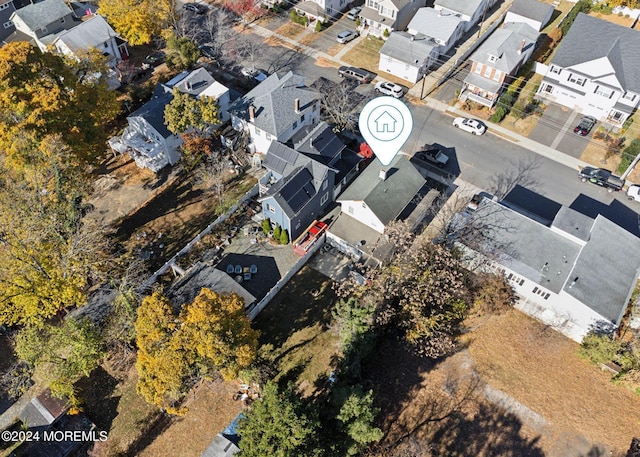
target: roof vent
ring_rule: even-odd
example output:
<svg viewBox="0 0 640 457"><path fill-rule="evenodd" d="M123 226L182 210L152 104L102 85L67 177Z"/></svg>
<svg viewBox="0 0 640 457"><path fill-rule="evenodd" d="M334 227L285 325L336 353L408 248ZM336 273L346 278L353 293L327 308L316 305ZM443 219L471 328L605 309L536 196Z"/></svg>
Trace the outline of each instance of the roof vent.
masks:
<svg viewBox="0 0 640 457"><path fill-rule="evenodd" d="M387 177L387 170L385 169L381 169L379 173L379 178L384 181Z"/></svg>

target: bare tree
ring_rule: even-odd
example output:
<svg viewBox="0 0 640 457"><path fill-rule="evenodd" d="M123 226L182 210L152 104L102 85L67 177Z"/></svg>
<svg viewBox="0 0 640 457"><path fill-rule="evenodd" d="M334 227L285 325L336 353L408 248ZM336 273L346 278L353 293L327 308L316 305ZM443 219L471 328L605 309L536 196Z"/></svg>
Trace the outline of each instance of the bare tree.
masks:
<svg viewBox="0 0 640 457"><path fill-rule="evenodd" d="M248 61L251 69L256 69L256 57L263 51L264 45L260 39L258 39L253 35L246 33L237 34L237 38L233 41L234 49L238 56Z"/></svg>
<svg viewBox="0 0 640 457"><path fill-rule="evenodd" d="M215 55L219 58L224 56L228 50L226 45L227 45L233 35L232 21L231 14L223 9L217 8L210 11L205 18L202 27L205 33L205 38L210 46L211 46Z"/></svg>
<svg viewBox="0 0 640 457"><path fill-rule="evenodd" d="M267 71L270 73L281 71L295 70L306 55L303 49L299 48L282 48L282 51L269 61Z"/></svg>
<svg viewBox="0 0 640 457"><path fill-rule="evenodd" d="M537 157L527 160L520 160L514 163L507 169L495 175L490 178L491 185L488 191L500 200L504 199L517 185L534 191L539 185L539 181L535 175L540 166L540 161Z"/></svg>
<svg viewBox="0 0 640 457"><path fill-rule="evenodd" d="M209 156L197 171L197 178L209 192L213 192L218 200L218 203L222 203L224 192L229 179L229 172L226 164L220 154Z"/></svg>
<svg viewBox="0 0 640 457"><path fill-rule="evenodd" d="M333 124L336 131L347 130L353 131L357 127L359 107L370 99L363 96L354 91L355 86L347 82L335 83L325 78L320 78L311 85L322 94L321 102L323 110L323 114L327 122Z"/></svg>

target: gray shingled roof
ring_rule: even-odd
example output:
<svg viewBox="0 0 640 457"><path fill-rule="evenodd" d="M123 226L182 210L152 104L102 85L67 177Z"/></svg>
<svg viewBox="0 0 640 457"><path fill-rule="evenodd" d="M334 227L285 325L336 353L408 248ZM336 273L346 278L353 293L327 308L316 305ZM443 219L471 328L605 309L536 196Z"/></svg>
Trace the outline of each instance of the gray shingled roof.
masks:
<svg viewBox="0 0 640 457"><path fill-rule="evenodd" d="M439 15L439 12L431 8L424 7L418 10L408 25L407 28L427 36L446 42L449 40L463 20L458 15L448 14Z"/></svg>
<svg viewBox="0 0 640 457"><path fill-rule="evenodd" d="M315 125L306 126L294 135L288 144L289 146L293 146L294 149L310 158L323 164L329 166L337 159L346 146L338 137L327 123L323 121Z"/></svg>
<svg viewBox="0 0 640 457"><path fill-rule="evenodd" d="M255 126L277 137L290 128L295 121L299 120L301 114L295 112L294 107L295 100L299 98L301 111L305 110L320 98L320 94L308 88L305 84L305 78L289 72L282 76L274 73L244 96L238 98L231 106L228 112L248 122L249 118L249 105L255 106Z"/></svg>
<svg viewBox="0 0 640 457"><path fill-rule="evenodd" d="M382 223L386 225L397 218L404 209L412 200L421 188L425 185L426 181L406 156L399 154L389 166L383 166L378 160L374 160L346 190L338 197L338 202L345 201L363 201ZM387 170L387 178L383 181L379 176L382 169Z"/></svg>
<svg viewBox="0 0 640 457"><path fill-rule="evenodd" d="M429 38L421 34L414 36L406 32L392 32L380 50L380 54L389 56L402 62L415 66L420 66L429 55L434 47L439 46L436 42Z"/></svg>
<svg viewBox="0 0 640 457"><path fill-rule="evenodd" d="M521 60L522 56L518 52L523 39L525 43L524 49L534 46L540 33L527 24L523 23L507 23L501 28L494 31L484 42L470 57L471 60L476 61L505 72L508 74L512 72ZM498 57L497 61L491 62L488 60L490 55Z"/></svg>
<svg viewBox="0 0 640 457"><path fill-rule="evenodd" d="M483 0L436 0L434 4L452 11L457 12L464 15L471 16L479 9Z"/></svg>
<svg viewBox="0 0 640 457"><path fill-rule="evenodd" d="M569 68L573 66L605 57L609 59L624 90L640 93L640 39L640 32L600 19L581 13L579 13L569 31L562 41L551 63L564 68Z"/></svg>
<svg viewBox="0 0 640 457"><path fill-rule="evenodd" d="M72 51L87 49L101 45L112 37L115 37L115 32L102 16L97 15L60 34L56 39L65 43L68 48Z"/></svg>
<svg viewBox="0 0 640 457"><path fill-rule="evenodd" d="M509 8L509 12L527 18L541 22L545 20L549 14L550 10L555 9L552 5L534 0L514 0L513 5Z"/></svg>
<svg viewBox="0 0 640 457"><path fill-rule="evenodd" d="M619 226L599 215L595 221L568 208L562 208L557 214L550 229L543 225L498 203L485 199L472 217L481 217L483 226L492 227L488 235L485 248L497 256L499 262L518 274L555 293L565 292L579 300L605 318L615 323L626 306L629 296L635 285L640 266L640 240Z"/></svg>
<svg viewBox="0 0 640 457"><path fill-rule="evenodd" d="M152 99L127 117L140 117L144 119L160 133L165 139L172 135L166 126L164 116L164 110L167 104L169 104L173 98L173 94L170 92L162 92L158 91L160 85L157 85L155 94Z"/></svg>
<svg viewBox="0 0 640 457"><path fill-rule="evenodd" d="M14 12L13 15L17 16L33 31L39 30L51 23L58 21L62 18L73 13L63 0L45 0L41 2L30 4Z"/></svg>

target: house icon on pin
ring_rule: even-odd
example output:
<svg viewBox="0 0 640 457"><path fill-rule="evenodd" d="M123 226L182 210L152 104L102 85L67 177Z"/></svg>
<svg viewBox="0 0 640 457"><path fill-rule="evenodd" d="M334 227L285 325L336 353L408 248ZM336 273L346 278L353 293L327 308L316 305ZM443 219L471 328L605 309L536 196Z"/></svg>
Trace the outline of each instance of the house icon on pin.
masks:
<svg viewBox="0 0 640 457"><path fill-rule="evenodd" d="M395 132L396 119L385 110L382 114L375 119L376 128L376 132L381 133L388 132L386 133L391 133Z"/></svg>

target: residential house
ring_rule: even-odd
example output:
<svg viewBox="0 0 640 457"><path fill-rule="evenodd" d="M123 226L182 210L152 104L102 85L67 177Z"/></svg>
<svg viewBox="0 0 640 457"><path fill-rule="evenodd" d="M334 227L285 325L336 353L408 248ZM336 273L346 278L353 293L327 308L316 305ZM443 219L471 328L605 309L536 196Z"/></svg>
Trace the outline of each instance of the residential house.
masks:
<svg viewBox="0 0 640 457"><path fill-rule="evenodd" d="M272 141L287 142L299 131L307 125L318 123L320 116L320 94L312 90L306 86L304 77L289 72L281 76L275 72L248 93L234 101L229 108L233 128L238 131L244 131L248 134L250 142L249 147L253 152L264 154L268 151Z"/></svg>
<svg viewBox="0 0 640 457"><path fill-rule="evenodd" d="M0 43L7 39L11 34L15 32L15 27L11 17L13 13L16 9L13 0L0 0Z"/></svg>
<svg viewBox="0 0 640 457"><path fill-rule="evenodd" d="M481 248L474 246L465 248L467 255L463 256L473 268L486 268L503 273L519 297L518 308L578 342L592 329L612 329L619 325L638 279L640 268L640 239L601 215L593 219L566 207L562 207L548 227L497 202L483 199L477 210L469 216L488 230Z"/></svg>
<svg viewBox="0 0 640 457"><path fill-rule="evenodd" d="M424 7L427 0L367 0L360 14L363 33L379 37L384 37L385 31L389 34L393 31L403 31L420 7Z"/></svg>
<svg viewBox="0 0 640 457"><path fill-rule="evenodd" d="M7 38L7 41L29 41L44 51L56 36L59 33L72 28L79 24L80 20L75 17L70 7L62 0L44 0L44 1L27 5L13 12L10 19L15 25L16 31L13 35Z"/></svg>
<svg viewBox="0 0 640 457"><path fill-rule="evenodd" d="M506 23L512 23L521 22L529 25L540 32L551 19L554 11L553 5L535 0L515 0L507 12L504 21Z"/></svg>
<svg viewBox="0 0 640 457"><path fill-rule="evenodd" d="M340 17L340 13L345 10L349 2L346 0L306 0L295 5L295 10L300 14L307 16L311 20L318 20L321 22L325 22L326 20L337 19Z"/></svg>
<svg viewBox="0 0 640 457"><path fill-rule="evenodd" d="M539 33L526 23L506 23L500 28L494 31L478 48L469 58L472 62L471 70L465 79L459 98L463 100L471 100L486 106L490 108L494 106L503 90L511 81L525 62L529 59L535 48Z"/></svg>
<svg viewBox="0 0 640 457"><path fill-rule="evenodd" d="M385 242L383 234L390 223L396 220L419 220L417 213L423 213L424 208L420 204L424 197L430 190L425 179L417 168L405 155L400 154L387 166L383 166L378 160L374 160L347 188L336 200L341 205L339 214L331 225L327 234L327 240L341 251L358 259L363 258L377 262L384 260L390 251L390 246Z"/></svg>
<svg viewBox="0 0 640 457"><path fill-rule="evenodd" d="M183 92L198 98L205 97L212 97L217 100L219 109L219 117L222 123L230 119L229 111L230 103L230 94L228 88L214 79L212 75L204 68L199 68L190 72L185 71L172 80L173 82L172 86Z"/></svg>
<svg viewBox="0 0 640 457"><path fill-rule="evenodd" d="M408 25L407 32L392 32L380 51L379 69L413 83L417 82L430 68L437 64L441 55L447 54L461 37L464 31L464 21L458 16L447 12L437 11L432 8L420 8Z"/></svg>
<svg viewBox="0 0 640 457"><path fill-rule="evenodd" d="M580 13L567 34L562 40L543 77L537 95L542 98L576 110L617 127L622 126L640 103L640 40L640 32L603 20Z"/></svg>
<svg viewBox="0 0 640 457"><path fill-rule="evenodd" d="M273 226L278 225L283 229L287 230L290 240L297 238L317 218L322 214L324 210L333 200L333 189L336 171L330 167L308 157L275 140L270 146L263 164L268 171L260 181L260 196L258 201L262 203L263 211L263 217L269 219Z"/></svg>
<svg viewBox="0 0 640 457"><path fill-rule="evenodd" d="M79 52L84 50L95 49L101 52L107 58L107 65L111 68L115 68L118 63L129 57L128 50L126 42L119 37L103 17L98 15L94 15L72 28L53 35L49 35L40 39L41 43L47 43L52 46L60 53L66 55L75 55Z"/></svg>
<svg viewBox="0 0 640 457"><path fill-rule="evenodd" d="M483 21L492 7L496 4L498 0L436 0L433 7L437 10L446 13L457 15L465 22L465 32L469 31L472 28L479 22Z"/></svg>

